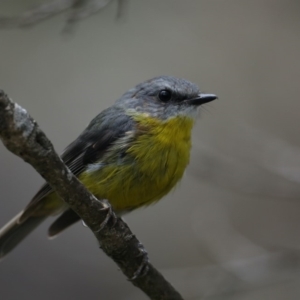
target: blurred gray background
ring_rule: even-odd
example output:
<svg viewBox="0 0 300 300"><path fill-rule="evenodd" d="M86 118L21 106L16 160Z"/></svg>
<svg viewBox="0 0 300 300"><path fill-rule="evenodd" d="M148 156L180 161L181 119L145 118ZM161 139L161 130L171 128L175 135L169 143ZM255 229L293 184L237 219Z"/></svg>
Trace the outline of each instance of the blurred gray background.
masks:
<svg viewBox="0 0 300 300"><path fill-rule="evenodd" d="M220 100L204 106L194 131L191 163L182 181L173 192L156 205L133 212L124 218L147 249L152 263L174 284L186 299L273 299L299 299L300 295L300 185L300 141L299 128L300 106L300 58L300 2L296 0L187 0L144 1L130 0L120 20L116 20L117 2L113 2L104 10L78 24L72 34L62 35L66 15L61 15L25 30L0 30L0 86L16 101L29 111L49 137L59 153L76 137L96 114L113 103L123 92L140 82L158 75L171 75L186 78L200 85L203 91L217 94ZM40 227L0 264L0 291L2 300L25 299L35 300L102 299L142 300L147 298L127 281L114 263L100 251L90 231L79 223L51 242L45 236L49 220ZM0 227L6 223L28 203L43 181L31 167L10 153L0 143ZM1 0L0 14L14 15L41 1Z"/></svg>

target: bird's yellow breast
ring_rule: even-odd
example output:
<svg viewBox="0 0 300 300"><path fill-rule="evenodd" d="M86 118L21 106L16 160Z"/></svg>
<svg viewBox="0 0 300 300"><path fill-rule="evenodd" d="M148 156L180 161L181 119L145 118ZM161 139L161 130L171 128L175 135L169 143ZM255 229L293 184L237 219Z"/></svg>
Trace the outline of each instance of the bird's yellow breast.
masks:
<svg viewBox="0 0 300 300"><path fill-rule="evenodd" d="M116 158L111 162L102 166L99 170L92 172L87 171L80 175L79 178L95 196L109 200L115 210L119 212L131 210L158 200L170 191L181 178L185 169L189 162L191 143L191 130L193 126L193 119L183 116L171 118L165 121L161 121L145 115L137 115L133 117L137 123L137 129L133 139L126 149L125 158Z"/></svg>

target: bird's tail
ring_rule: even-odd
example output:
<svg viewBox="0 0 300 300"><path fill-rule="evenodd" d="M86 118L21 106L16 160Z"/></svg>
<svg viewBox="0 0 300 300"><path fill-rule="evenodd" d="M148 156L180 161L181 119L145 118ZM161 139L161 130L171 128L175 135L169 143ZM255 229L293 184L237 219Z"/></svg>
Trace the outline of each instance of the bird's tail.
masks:
<svg viewBox="0 0 300 300"><path fill-rule="evenodd" d="M22 222L20 224L19 219L23 212L21 212L17 215L9 222L2 228L0 230L0 260L7 254L12 250L45 219L47 216L34 217L30 217Z"/></svg>

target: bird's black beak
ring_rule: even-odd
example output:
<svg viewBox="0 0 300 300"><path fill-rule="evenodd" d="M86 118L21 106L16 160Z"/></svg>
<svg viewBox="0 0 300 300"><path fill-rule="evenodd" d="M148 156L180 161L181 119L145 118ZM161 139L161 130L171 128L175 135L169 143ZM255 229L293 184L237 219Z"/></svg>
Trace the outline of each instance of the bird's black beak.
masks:
<svg viewBox="0 0 300 300"><path fill-rule="evenodd" d="M218 98L216 95L212 94L208 94L200 93L197 97L190 99L185 100L190 104L193 105L201 105L212 101Z"/></svg>

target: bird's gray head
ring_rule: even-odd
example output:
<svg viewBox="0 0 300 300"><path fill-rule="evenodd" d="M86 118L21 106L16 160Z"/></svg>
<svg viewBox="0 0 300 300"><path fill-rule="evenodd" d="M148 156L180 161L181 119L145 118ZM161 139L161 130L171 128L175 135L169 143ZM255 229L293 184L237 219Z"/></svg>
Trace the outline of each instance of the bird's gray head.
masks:
<svg viewBox="0 0 300 300"><path fill-rule="evenodd" d="M159 76L139 84L134 88L126 92L116 103L116 105L122 107L127 110L138 113L147 113L154 117L158 117L162 119L166 119L180 115L186 115L191 117L195 117L197 112L197 108L201 105L211 101L217 98L215 95L201 93L198 86L184 79L167 76Z"/></svg>

